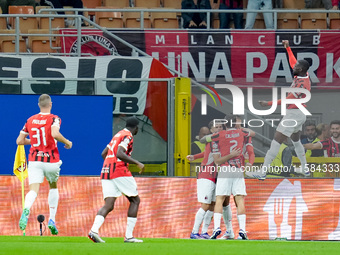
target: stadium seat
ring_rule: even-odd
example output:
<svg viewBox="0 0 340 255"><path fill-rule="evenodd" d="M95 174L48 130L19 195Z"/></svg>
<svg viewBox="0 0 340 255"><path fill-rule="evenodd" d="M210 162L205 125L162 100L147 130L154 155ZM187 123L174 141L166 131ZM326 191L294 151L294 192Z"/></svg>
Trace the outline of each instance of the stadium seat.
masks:
<svg viewBox="0 0 340 255"><path fill-rule="evenodd" d="M161 7L160 6L160 0L134 0L134 7L137 8L147 8L152 9Z"/></svg>
<svg viewBox="0 0 340 255"><path fill-rule="evenodd" d="M82 0L83 4L83 6L86 6L88 8L92 8L101 7L102 5L102 0Z"/></svg>
<svg viewBox="0 0 340 255"><path fill-rule="evenodd" d="M179 9L181 9L181 0L162 0L162 4L164 8Z"/></svg>
<svg viewBox="0 0 340 255"><path fill-rule="evenodd" d="M122 14L121 12L105 11L107 12L95 12L95 19L97 24L103 27L112 28L123 28L124 26L124 24ZM97 7L98 10L98 8L103 9L116 9L119 7L112 7L106 6L108 7Z"/></svg>
<svg viewBox="0 0 340 255"><path fill-rule="evenodd" d="M280 29L299 29L299 14L297 13L278 13L277 20L277 28Z"/></svg>
<svg viewBox="0 0 340 255"><path fill-rule="evenodd" d="M48 29L52 28L53 29L60 28L64 28L65 26L64 18L60 17L37 17L39 25L39 29ZM36 13L39 14L44 15L44 14L48 15L52 14L56 14L56 12L48 12L46 11L38 13L42 9L51 9L51 7L49 6L37 6L36 9ZM50 23L51 21L51 25Z"/></svg>
<svg viewBox="0 0 340 255"><path fill-rule="evenodd" d="M329 13L329 28L332 29L340 29L340 14L338 13Z"/></svg>
<svg viewBox="0 0 340 255"><path fill-rule="evenodd" d="M0 34L7 34L5 35L1 35L0 38L0 47L2 52L15 52L15 30L0 30ZM27 52L26 42L20 35L19 40L19 51L23 53L23 52Z"/></svg>
<svg viewBox="0 0 340 255"><path fill-rule="evenodd" d="M35 8L35 12L37 15L38 13L39 15L40 10L45 9L51 9L51 7L49 6L36 6ZM53 13L54 14L53 12L41 12L40 14L49 14Z"/></svg>
<svg viewBox="0 0 340 255"><path fill-rule="evenodd" d="M220 22L219 18L214 17L212 23L212 28L215 29L219 29L220 27Z"/></svg>
<svg viewBox="0 0 340 255"><path fill-rule="evenodd" d="M327 29L327 14L325 13L302 13L300 14L301 20L301 29Z"/></svg>
<svg viewBox="0 0 340 255"><path fill-rule="evenodd" d="M138 11L134 12L125 12L124 11L123 16L125 23L125 27L128 28L139 28L141 27L140 23L141 19L141 13ZM150 12L144 12L144 28L151 28ZM129 9L135 9L133 8L124 8L128 10ZM140 7L139 9L141 9Z"/></svg>
<svg viewBox="0 0 340 255"><path fill-rule="evenodd" d="M151 14L152 26L153 28L170 29L178 29L179 26L177 17L176 13L172 12L152 12ZM164 8L160 8L163 10L164 10Z"/></svg>
<svg viewBox="0 0 340 255"><path fill-rule="evenodd" d="M304 9L305 7L305 1L301 0L283 0L283 8L288 9Z"/></svg>
<svg viewBox="0 0 340 255"><path fill-rule="evenodd" d="M33 6L9 6L8 10L9 14L26 14L28 15L19 19L19 28L22 34L23 33L27 33L29 29L37 29L38 27L38 21L36 17L34 15L34 10ZM15 29L15 19L10 17L9 21L11 22L9 22L13 29L14 27Z"/></svg>
<svg viewBox="0 0 340 255"><path fill-rule="evenodd" d="M57 41L56 37L52 36L49 36L50 33L48 29L31 29L27 32L31 35L28 36L28 46L32 53L53 53L57 52L57 50L51 48L51 44L52 42L52 47L57 47ZM46 34L45 36L37 35L34 34Z"/></svg>
<svg viewBox="0 0 340 255"><path fill-rule="evenodd" d="M115 6L121 8L130 7L130 5L129 0L103 0L103 6Z"/></svg>
<svg viewBox="0 0 340 255"><path fill-rule="evenodd" d="M92 8L101 7L102 5L102 0L82 0L83 4L83 7L86 8ZM89 12L88 12L90 16L93 16L94 14L95 13L91 11Z"/></svg>
<svg viewBox="0 0 340 255"><path fill-rule="evenodd" d="M42 17L40 18L39 27L41 29L46 29L53 28L51 29L61 28L65 28L65 23L64 18L60 17ZM50 24L51 21L51 26Z"/></svg>
<svg viewBox="0 0 340 255"><path fill-rule="evenodd" d="M265 23L264 20L263 15L258 13L256 17L255 23L254 24L253 29L266 29Z"/></svg>
<svg viewBox="0 0 340 255"><path fill-rule="evenodd" d="M7 18L5 17L0 17L0 29L7 29ZM2 14L2 10L0 7L0 14Z"/></svg>

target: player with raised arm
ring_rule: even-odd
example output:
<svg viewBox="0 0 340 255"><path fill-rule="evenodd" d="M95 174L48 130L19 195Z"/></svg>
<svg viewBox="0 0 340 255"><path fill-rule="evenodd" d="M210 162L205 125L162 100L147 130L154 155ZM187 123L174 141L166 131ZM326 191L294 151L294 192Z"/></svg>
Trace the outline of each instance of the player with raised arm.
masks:
<svg viewBox="0 0 340 255"><path fill-rule="evenodd" d="M211 239L207 232L209 226L211 222L213 215L215 196L216 177L217 173L215 166L214 160L211 152L214 145L213 143L206 143L204 152L199 153L194 155L188 155L187 158L190 161L197 160L195 159L203 158L200 169L197 175L197 198L201 205L195 216L195 221L193 229L190 235L190 239ZM211 133L216 133L224 129L221 124L215 125L212 120L208 125ZM203 222L202 230L200 236L199 229L202 223Z"/></svg>
<svg viewBox="0 0 340 255"><path fill-rule="evenodd" d="M51 114L52 104L51 97L46 94L42 94L39 98L38 105L40 109L40 113L34 115L29 118L17 138L16 143L19 145L31 145L28 161L29 161L28 168L29 187L30 191L26 194L24 208L19 223L20 230L25 230L27 225L30 209L34 202L38 194L40 186L45 176L50 185L48 199L50 214L48 223L48 227L53 235L57 235L58 231L56 227L55 220L59 198L59 193L57 187L57 183L60 171L61 162L57 145L57 141L58 141L64 144L66 149L72 148L72 142L66 139L60 132L61 119L57 115ZM28 135L30 139L27 138Z"/></svg>
<svg viewBox="0 0 340 255"><path fill-rule="evenodd" d="M289 104L287 107L287 111L277 128L269 149L266 154L263 165L260 171L252 172L246 172L246 176L257 178L263 181L266 177L266 173L270 168L271 163L279 152L281 144L289 137L290 137L294 146L296 154L301 163L301 173L306 177L310 176L310 172L308 168L304 148L300 140L300 136L302 129L302 127L306 120L306 116L295 104ZM289 45L288 40L283 40L282 42L288 53L290 66L293 68L294 79L291 88L301 88L311 91L311 84L309 76L307 72L309 68L309 63L305 60L299 60L297 61ZM303 93L289 93L287 99L305 98L303 97L307 96ZM271 106L273 102L271 101L259 101L261 106ZM278 105L281 105L281 100L278 100ZM287 123L284 126L283 122Z"/></svg>
<svg viewBox="0 0 340 255"><path fill-rule="evenodd" d="M136 117L130 117L126 119L126 127L115 135L101 154L104 160L103 166L101 172L101 178L103 194L105 204L98 212L96 216L92 227L88 235L89 239L97 243L104 243L105 241L101 239L98 233L100 228L104 222L106 216L113 210L116 199L123 194L124 194L130 203L127 216L127 227L124 242L133 243L140 243L144 241L133 237L133 232L137 219L137 215L140 202L140 198L138 194L136 181L135 180L128 168L128 164L136 164L140 171L140 175L144 170L144 165L137 160L132 158L131 155L133 148L133 136L137 134L139 121Z"/></svg>

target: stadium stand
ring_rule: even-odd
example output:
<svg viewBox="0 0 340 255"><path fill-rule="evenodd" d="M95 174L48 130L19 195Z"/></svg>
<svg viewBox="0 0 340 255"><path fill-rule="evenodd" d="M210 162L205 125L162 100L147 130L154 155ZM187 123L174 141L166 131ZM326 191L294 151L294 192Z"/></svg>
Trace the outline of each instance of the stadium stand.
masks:
<svg viewBox="0 0 340 255"><path fill-rule="evenodd" d="M5 17L0 17L0 29L6 29L7 27L7 18ZM2 11L0 7L0 14L2 14Z"/></svg>
<svg viewBox="0 0 340 255"><path fill-rule="evenodd" d="M176 29L180 28L179 27L179 25L176 13L172 12L151 12L152 27L154 28L167 29L171 28ZM163 8L162 8L163 10L165 9Z"/></svg>
<svg viewBox="0 0 340 255"><path fill-rule="evenodd" d="M64 19L63 17L37 17L39 30L40 29L48 29L65 28L65 24ZM51 9L51 7L49 6L36 6L36 13L39 14L56 14L53 12L42 12L39 10L46 9Z"/></svg>
<svg viewBox="0 0 340 255"><path fill-rule="evenodd" d="M280 29L299 29L299 14L297 13L278 13L277 20L277 28Z"/></svg>
<svg viewBox="0 0 340 255"><path fill-rule="evenodd" d="M7 34L3 36L0 36L0 46L1 52L15 52L15 43L16 45L15 38L16 40L14 33L15 35L15 30L9 30L5 29L7 30L0 30L0 34ZM19 40L19 52L23 53L28 51L27 50L26 42L20 35Z"/></svg>
<svg viewBox="0 0 340 255"><path fill-rule="evenodd" d="M83 6L86 6L88 8L94 8L102 6L102 0L82 0L83 4Z"/></svg>
<svg viewBox="0 0 340 255"><path fill-rule="evenodd" d="M57 39L58 38L45 35L46 36L38 35L39 34L48 34L50 33L48 29L31 29L27 32L31 35L28 36L28 46L30 51L34 53L55 53L58 51L55 48L58 46Z"/></svg>
<svg viewBox="0 0 340 255"><path fill-rule="evenodd" d="M20 19L19 26L21 33L27 33L29 29L38 29L38 21L36 17L34 15L34 7L32 6L9 6L9 14L27 14L27 16L18 18ZM14 18L9 18L9 22L12 28L15 28L15 22Z"/></svg>
<svg viewBox="0 0 340 255"><path fill-rule="evenodd" d="M140 21L141 23L141 13L137 11L135 12L125 12L124 11L123 16L125 23L125 27L128 28L140 28L141 26ZM144 28L151 28L151 24L150 13L148 12L144 12ZM128 10L135 9L133 8L125 8Z"/></svg>
<svg viewBox="0 0 340 255"><path fill-rule="evenodd" d="M181 0L163 0L162 2L162 6L165 8L180 9L181 9Z"/></svg>
<svg viewBox="0 0 340 255"><path fill-rule="evenodd" d="M139 8L159 8L160 6L160 0L134 0L134 7Z"/></svg>
<svg viewBox="0 0 340 255"><path fill-rule="evenodd" d="M340 29L340 13L329 13L329 28L332 29Z"/></svg>
<svg viewBox="0 0 340 255"><path fill-rule="evenodd" d="M122 15L122 13L121 12L105 11L107 12L101 11L103 12L95 12L95 20L97 24L103 27L112 28L122 28L124 27L124 23ZM97 9L114 9L118 7L112 7L106 6L108 7L97 7Z"/></svg>
<svg viewBox="0 0 340 255"><path fill-rule="evenodd" d="M65 23L64 18L60 17L41 17L39 23L39 29L48 29L53 28L51 29L59 28L63 28L65 27Z"/></svg>
<svg viewBox="0 0 340 255"><path fill-rule="evenodd" d="M265 23L264 20L263 15L258 13L256 17L255 23L254 24L253 29L266 29Z"/></svg>
<svg viewBox="0 0 340 255"><path fill-rule="evenodd" d="M102 0L82 0L84 8L94 8L102 6ZM94 14L94 12L90 11L89 14L91 16L95 15Z"/></svg>
<svg viewBox="0 0 340 255"><path fill-rule="evenodd" d="M130 5L129 0L103 0L103 6L115 6L121 8L130 7Z"/></svg>
<svg viewBox="0 0 340 255"><path fill-rule="evenodd" d="M327 14L325 13L302 13L300 14L301 20L301 29L327 29Z"/></svg>
<svg viewBox="0 0 340 255"><path fill-rule="evenodd" d="M304 9L305 7L305 1L301 0L283 0L283 8L288 9Z"/></svg>

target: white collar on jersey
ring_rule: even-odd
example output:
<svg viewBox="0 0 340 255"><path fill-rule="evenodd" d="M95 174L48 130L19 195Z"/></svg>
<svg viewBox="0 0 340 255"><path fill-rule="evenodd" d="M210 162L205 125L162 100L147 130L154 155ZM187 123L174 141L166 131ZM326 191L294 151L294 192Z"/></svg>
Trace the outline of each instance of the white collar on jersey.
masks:
<svg viewBox="0 0 340 255"><path fill-rule="evenodd" d="M296 76L296 78L308 78L308 76L303 76L305 77L300 76Z"/></svg>
<svg viewBox="0 0 340 255"><path fill-rule="evenodd" d="M48 115L52 113L44 113L40 112L39 114L44 115Z"/></svg>
<svg viewBox="0 0 340 255"><path fill-rule="evenodd" d="M331 138L335 144L336 143L339 144L340 142L334 140L334 139L333 135Z"/></svg>

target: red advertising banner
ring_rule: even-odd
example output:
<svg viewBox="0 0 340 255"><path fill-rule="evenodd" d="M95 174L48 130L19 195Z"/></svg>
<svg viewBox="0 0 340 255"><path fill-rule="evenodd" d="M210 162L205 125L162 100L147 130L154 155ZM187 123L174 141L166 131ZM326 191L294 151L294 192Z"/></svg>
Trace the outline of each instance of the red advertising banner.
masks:
<svg viewBox="0 0 340 255"><path fill-rule="evenodd" d="M289 40L292 50L298 59L307 59L311 65L309 72L313 86L340 86L340 46L338 42L339 32L326 30L309 30L269 31L265 30L239 31L225 31L163 30L126 31L108 30L117 36L159 60L163 63L187 76L194 78L200 82L215 83L227 83L246 86L266 86L289 85L293 81L285 50L282 45L282 40ZM115 46L119 55L131 56L131 49L113 38L109 33L102 34ZM67 45L73 45L76 37L64 37L64 53L72 52ZM67 32L72 33L72 30Z"/></svg>
<svg viewBox="0 0 340 255"><path fill-rule="evenodd" d="M340 219L339 215L340 201L340 179L268 179L263 182L247 178L246 183L248 196L246 198L246 227L249 239L273 239L281 237L293 240L340 240ZM197 201L196 194L196 178L144 178L140 177L136 179L141 200L136 227L134 233L135 237L148 238L189 238L194 222L194 217L200 205ZM60 198L56 220L60 236L86 236L90 229L98 209L103 205L100 177L61 177L58 183ZM0 187L2 191L0 197L0 235L22 235L18 223L22 211L21 198L21 184L15 176L0 176ZM125 233L127 216L128 200L121 196L116 202L114 211L109 214L100 230L100 236L105 237L123 237ZM42 214L48 217L49 211L47 199L48 195L48 185L45 181L41 187L38 197L31 209L26 235L39 235L39 224L36 220L37 215ZM234 232L238 233L238 226L235 203L231 202ZM207 231L211 234L213 226L213 222ZM48 229L43 235L50 235ZM223 223L221 231L225 231ZM26 191L29 183L26 181L26 187Z"/></svg>

